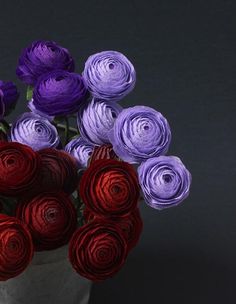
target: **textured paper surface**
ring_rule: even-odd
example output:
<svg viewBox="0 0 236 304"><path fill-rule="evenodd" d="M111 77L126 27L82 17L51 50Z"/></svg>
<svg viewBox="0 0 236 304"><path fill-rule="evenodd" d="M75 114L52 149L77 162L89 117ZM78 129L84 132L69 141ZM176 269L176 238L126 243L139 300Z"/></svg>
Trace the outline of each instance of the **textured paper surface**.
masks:
<svg viewBox="0 0 236 304"><path fill-rule="evenodd" d="M36 253L31 263L25 271L18 277L0 283L0 304L87 304L89 299L92 282L78 275L71 266L67 257L68 250L67 246L65 246L56 250L46 252L40 252Z"/></svg>

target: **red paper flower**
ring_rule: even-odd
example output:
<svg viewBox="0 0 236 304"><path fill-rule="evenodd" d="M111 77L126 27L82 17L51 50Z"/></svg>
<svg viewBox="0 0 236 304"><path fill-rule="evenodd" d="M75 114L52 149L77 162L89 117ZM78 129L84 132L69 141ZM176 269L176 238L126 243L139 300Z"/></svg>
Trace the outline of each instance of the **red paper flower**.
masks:
<svg viewBox="0 0 236 304"><path fill-rule="evenodd" d="M127 244L122 231L116 224L103 220L96 220L76 230L71 239L69 246L69 259L74 269L81 275L93 281L101 281L111 277L121 269L127 257Z"/></svg>
<svg viewBox="0 0 236 304"><path fill-rule="evenodd" d="M37 186L37 181L39 169L41 165L41 159L38 153L33 151L30 147L14 142L6 143L8 142L0 142L0 194L7 196L16 197L25 194L29 190L31 190Z"/></svg>
<svg viewBox="0 0 236 304"><path fill-rule="evenodd" d="M139 188L137 175L132 166L128 163L112 160L102 159L104 160L97 160L86 170L81 179L79 190L82 200L87 208L92 212L101 216L124 216L136 208L139 196Z"/></svg>
<svg viewBox="0 0 236 304"><path fill-rule="evenodd" d="M32 259L34 250L31 235L27 228L25 224L21 223L18 219L6 215L0 214L0 270L0 281L4 281L14 277L22 273L29 264Z"/></svg>
<svg viewBox="0 0 236 304"><path fill-rule="evenodd" d="M111 144L105 144L101 146L95 146L95 147L91 156L89 160L89 164L92 164L95 160L102 159L118 159L118 157L115 153Z"/></svg>
<svg viewBox="0 0 236 304"><path fill-rule="evenodd" d="M75 159L67 153L63 151L56 150L56 149L49 148L38 151L42 159L42 166L40 176L41 176L40 181L40 188L46 191L51 191L56 190L58 191L63 190L64 192L71 193L75 190L78 184L78 180L77 167Z"/></svg>
<svg viewBox="0 0 236 304"><path fill-rule="evenodd" d="M67 244L77 225L77 217L76 210L69 197L62 192L46 192L34 197L33 199L18 203L16 209L16 217L20 219L27 224L33 237L33 241L35 245L35 249L38 251L55 249L63 245Z"/></svg>
<svg viewBox="0 0 236 304"><path fill-rule="evenodd" d="M143 224L139 209L137 207L135 210L130 213L126 216L120 217L110 217L109 220L114 221L122 230L126 239L129 251L136 246L138 242L142 232L143 226ZM95 214L91 212L86 208L85 207L83 214L86 223L89 223L99 217L95 215ZM102 217L100 217L100 220L102 220Z"/></svg>

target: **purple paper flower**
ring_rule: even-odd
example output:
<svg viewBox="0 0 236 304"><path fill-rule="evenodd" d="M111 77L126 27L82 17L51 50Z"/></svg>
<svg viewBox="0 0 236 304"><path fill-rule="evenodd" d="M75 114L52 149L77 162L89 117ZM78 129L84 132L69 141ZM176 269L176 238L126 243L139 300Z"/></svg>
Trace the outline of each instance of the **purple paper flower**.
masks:
<svg viewBox="0 0 236 304"><path fill-rule="evenodd" d="M86 168L89 159L92 154L94 147L95 146L89 143L81 137L79 137L72 139L67 145L66 144L65 151L72 155L77 161L78 168Z"/></svg>
<svg viewBox="0 0 236 304"><path fill-rule="evenodd" d="M161 156L159 157L151 158L144 162L139 166L138 171L139 181L147 204L154 208L159 210L177 205L183 201L189 194L190 187L191 181L191 175L182 162L178 157L172 156Z"/></svg>
<svg viewBox="0 0 236 304"><path fill-rule="evenodd" d="M115 120L118 115L122 110L122 107L116 103L111 103L107 101L98 100L92 99L92 101L88 102L78 114L78 126L81 136L91 143L97 145L101 145L109 142L108 135L108 131L113 127Z"/></svg>
<svg viewBox="0 0 236 304"><path fill-rule="evenodd" d="M4 117L5 111L5 105L3 101L3 93L0 88L0 120Z"/></svg>
<svg viewBox="0 0 236 304"><path fill-rule="evenodd" d="M27 145L31 147L35 150L40 150L46 148L54 148L59 147L60 141L56 127L52 125L48 119L44 118L39 115L32 113L23 113L11 127L11 141L18 142Z"/></svg>
<svg viewBox="0 0 236 304"><path fill-rule="evenodd" d="M95 98L111 101L117 101L121 99L129 93L134 88L136 80L136 73L134 68L131 62L122 54L118 52L114 51L105 51L98 53L91 56L86 61L84 70L82 74L90 92Z"/></svg>
<svg viewBox="0 0 236 304"><path fill-rule="evenodd" d="M0 80L0 89L2 93L2 99L5 106L5 110L7 114L15 105L19 97L19 93L16 86L13 82L7 82Z"/></svg>
<svg viewBox="0 0 236 304"><path fill-rule="evenodd" d="M55 116L51 116L36 109L34 105L33 99L31 99L28 103L28 105L27 105L31 112L32 112L46 118L50 121L52 122L54 120Z"/></svg>
<svg viewBox="0 0 236 304"><path fill-rule="evenodd" d="M169 125L166 119L162 115L162 114L151 108L146 106L135 106L123 110L117 118L112 129L109 133L109 138L115 152L122 160L131 163L139 163L151 157L155 157L160 155L164 155L168 150L171 139L171 133Z"/></svg>
<svg viewBox="0 0 236 304"><path fill-rule="evenodd" d="M35 41L30 45L22 51L18 64L16 71L17 76L24 82L29 85L33 86L41 75L50 71L57 70L65 70L70 72L74 72L74 61L67 49L64 48L52 41Z"/></svg>
<svg viewBox="0 0 236 304"><path fill-rule="evenodd" d="M82 78L79 74L66 72L67 71L58 70L43 75L39 78L34 89L33 94L33 106L36 110L46 114L50 116L62 116L73 113L78 111L87 96L88 91L85 86Z"/></svg>

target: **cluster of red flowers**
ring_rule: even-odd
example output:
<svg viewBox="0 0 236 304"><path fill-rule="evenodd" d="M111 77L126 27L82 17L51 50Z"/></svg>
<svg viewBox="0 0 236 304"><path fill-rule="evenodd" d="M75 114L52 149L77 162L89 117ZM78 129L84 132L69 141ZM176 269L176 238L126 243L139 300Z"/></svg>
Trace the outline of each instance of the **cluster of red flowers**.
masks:
<svg viewBox="0 0 236 304"><path fill-rule="evenodd" d="M53 250L69 243L69 259L74 269L83 276L94 281L100 281L112 276L121 268L130 250L136 245L142 230L142 222L138 208L139 192L138 176L132 166L118 159L110 146L102 146L95 149L91 157L89 166L84 172L80 179L75 159L66 152L50 148L34 152L29 146L14 142L7 142L5 138L0 138L0 243L1 247L0 260L0 280L6 280L20 274L29 264L35 251Z"/></svg>

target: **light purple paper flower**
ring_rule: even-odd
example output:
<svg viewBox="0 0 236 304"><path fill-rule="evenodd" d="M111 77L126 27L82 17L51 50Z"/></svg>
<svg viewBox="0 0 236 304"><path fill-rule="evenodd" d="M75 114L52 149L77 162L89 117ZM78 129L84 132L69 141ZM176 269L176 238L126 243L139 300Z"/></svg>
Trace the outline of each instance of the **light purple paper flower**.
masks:
<svg viewBox="0 0 236 304"><path fill-rule="evenodd" d="M102 51L104 52L97 53L91 56L87 59L83 73L83 77L87 85L89 90L94 97L99 99L111 101L117 101L121 99L129 93L134 88L136 80L136 73L134 67L130 61L121 53L116 51Z"/></svg>
<svg viewBox="0 0 236 304"><path fill-rule="evenodd" d="M107 101L98 100L92 99L92 101L88 102L79 113L77 123L78 121L78 126L81 136L91 143L97 145L101 145L109 142L108 133L112 128L114 124L115 120L118 115L122 110L122 107L116 103L111 103Z"/></svg>
<svg viewBox="0 0 236 304"><path fill-rule="evenodd" d="M161 156L159 157L151 158L144 162L138 167L138 171L139 181L147 204L152 207L159 210L170 207L175 206L181 203L189 194L190 187L191 183L191 175L182 162L178 157L172 156Z"/></svg>
<svg viewBox="0 0 236 304"><path fill-rule="evenodd" d="M92 154L94 147L95 146L91 144L79 136L79 137L73 139L66 145L65 150L67 152L73 156L77 161L78 168L86 168L89 159Z"/></svg>
<svg viewBox="0 0 236 304"><path fill-rule="evenodd" d="M23 113L11 127L11 141L18 142L27 145L31 147L36 151L46 148L55 148L59 146L60 142L59 136L56 127L52 125L48 119L44 118L37 114L31 113Z"/></svg>
<svg viewBox="0 0 236 304"><path fill-rule="evenodd" d="M168 150L171 140L171 133L169 124L162 114L151 108L146 106L135 106L123 110L118 116L114 124L113 128L109 133L109 139L113 146L115 153L123 160L130 163L139 163L151 157L156 157L165 154Z"/></svg>

